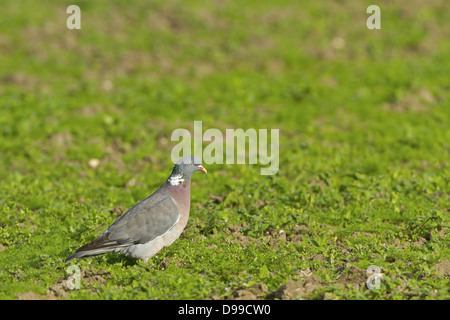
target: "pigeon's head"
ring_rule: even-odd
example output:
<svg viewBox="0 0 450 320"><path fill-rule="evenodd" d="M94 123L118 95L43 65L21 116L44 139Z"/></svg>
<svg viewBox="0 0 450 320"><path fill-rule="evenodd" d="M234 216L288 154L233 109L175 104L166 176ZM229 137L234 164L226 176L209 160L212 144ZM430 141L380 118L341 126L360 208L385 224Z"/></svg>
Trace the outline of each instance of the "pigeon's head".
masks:
<svg viewBox="0 0 450 320"><path fill-rule="evenodd" d="M207 170L201 165L200 159L194 156L186 156L181 159L176 163L174 167L171 175L169 181L172 185L177 184L177 181L181 182L186 179L190 179L193 173L197 171L202 171L207 174Z"/></svg>

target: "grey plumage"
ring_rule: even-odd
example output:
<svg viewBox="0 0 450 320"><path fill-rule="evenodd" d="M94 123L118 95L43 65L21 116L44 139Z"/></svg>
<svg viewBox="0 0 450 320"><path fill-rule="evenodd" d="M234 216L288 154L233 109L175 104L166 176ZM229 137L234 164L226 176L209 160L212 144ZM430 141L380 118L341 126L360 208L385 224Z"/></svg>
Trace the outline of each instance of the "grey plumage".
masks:
<svg viewBox="0 0 450 320"><path fill-rule="evenodd" d="M81 247L73 254L67 258L66 262L72 259L98 255L110 252L120 252L126 255L146 261L163 247L169 245L179 237L186 224L189 213L190 199L190 178L193 173L199 170L206 172L197 157L185 157L175 165L171 174L164 184L150 196L136 204L97 238L93 241Z"/></svg>

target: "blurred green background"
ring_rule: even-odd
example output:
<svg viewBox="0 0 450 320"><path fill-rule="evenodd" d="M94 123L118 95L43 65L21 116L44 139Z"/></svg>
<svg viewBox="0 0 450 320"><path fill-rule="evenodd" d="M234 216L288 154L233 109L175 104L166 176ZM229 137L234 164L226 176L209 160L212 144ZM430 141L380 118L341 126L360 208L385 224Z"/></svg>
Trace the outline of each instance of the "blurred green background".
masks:
<svg viewBox="0 0 450 320"><path fill-rule="evenodd" d="M365 299L448 298L449 145L450 3L446 1L254 1L26 1L3 0L0 8L0 298L23 298L23 292L35 292L39 297L64 298L222 299L260 282L269 289L257 298L269 298L283 284L303 278L305 269L320 277L321 286L305 298L360 298ZM207 165L208 176L194 176L190 223L179 240L153 258L148 266L112 255L77 262L98 282L83 284L82 290L59 292L50 289L67 277L63 260L78 247L94 238L135 203L149 195L164 182L171 170L172 131L182 127L192 131L194 120L203 120L203 129L280 129L280 170L275 176L261 176L257 165ZM373 263L384 268L387 279L379 291L335 286L335 282L350 265L364 270ZM74 4L81 8L81 31L66 28L67 6ZM376 3L381 9L381 30L368 30L366 7ZM300 225L306 226L308 234L299 241L293 241ZM351 237L356 232L367 232L371 237ZM448 266L436 276L436 265ZM277 239L280 229L288 238ZM250 244L239 243L245 235ZM401 246L409 241L421 245Z"/></svg>

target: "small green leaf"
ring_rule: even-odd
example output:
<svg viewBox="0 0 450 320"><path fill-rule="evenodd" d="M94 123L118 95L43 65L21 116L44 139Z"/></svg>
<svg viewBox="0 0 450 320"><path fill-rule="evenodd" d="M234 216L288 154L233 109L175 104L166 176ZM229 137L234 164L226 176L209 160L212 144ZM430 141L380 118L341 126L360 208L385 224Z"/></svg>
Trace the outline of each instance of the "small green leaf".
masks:
<svg viewBox="0 0 450 320"><path fill-rule="evenodd" d="M268 269L266 265L263 265L260 270L259 275L260 278L266 278L268 275Z"/></svg>
<svg viewBox="0 0 450 320"><path fill-rule="evenodd" d="M313 245L317 247L321 247L320 246L317 242L316 240L308 238L308 241Z"/></svg>

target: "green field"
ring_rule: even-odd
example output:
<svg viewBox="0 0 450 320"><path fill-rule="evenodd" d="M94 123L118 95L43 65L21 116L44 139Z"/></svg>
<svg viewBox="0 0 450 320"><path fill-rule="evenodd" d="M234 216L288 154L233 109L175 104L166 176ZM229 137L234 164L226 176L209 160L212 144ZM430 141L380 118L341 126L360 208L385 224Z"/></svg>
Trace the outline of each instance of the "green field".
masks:
<svg viewBox="0 0 450 320"><path fill-rule="evenodd" d="M81 30L68 30L66 8L74 2L56 1L2 0L0 18L0 299L449 299L450 257L449 239L450 77L450 2L446 1L252 1L76 1L81 9ZM192 131L195 119L203 122L203 129L280 129L280 167L276 175L260 175L260 165L206 164L208 175L196 174L192 177L191 212L187 228L178 240L145 263L114 254L63 263L75 249L92 240L132 206L155 191L171 173L172 132L179 127ZM381 7L381 30L368 30L366 8L373 3ZM79 290L68 290L66 281L70 265L81 267L81 285ZM368 266L379 266L383 277L377 288L367 288Z"/></svg>

